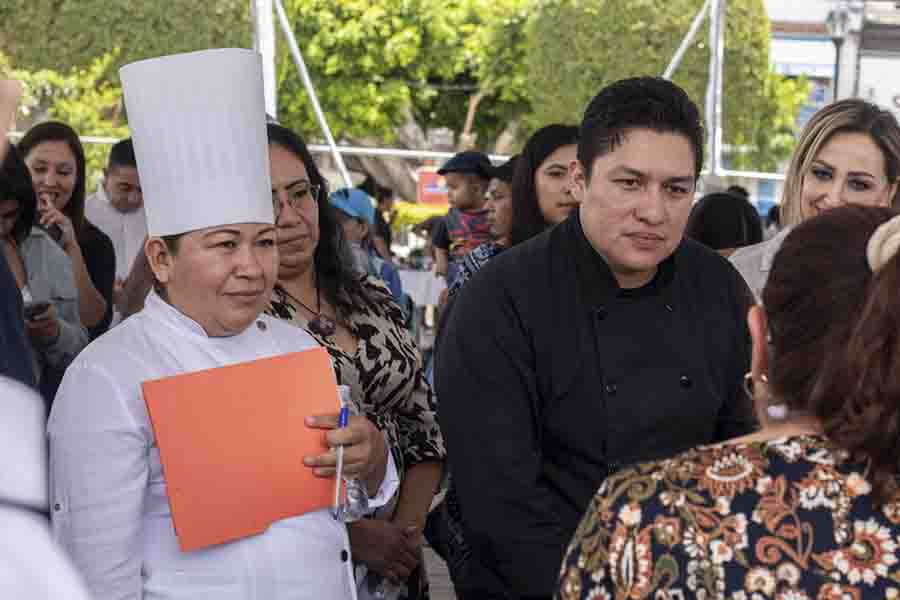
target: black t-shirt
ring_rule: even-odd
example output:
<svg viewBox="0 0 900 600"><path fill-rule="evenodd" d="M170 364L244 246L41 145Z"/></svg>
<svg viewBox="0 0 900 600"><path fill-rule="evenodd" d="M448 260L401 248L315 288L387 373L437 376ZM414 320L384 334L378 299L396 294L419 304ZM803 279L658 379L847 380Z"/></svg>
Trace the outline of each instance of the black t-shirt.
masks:
<svg viewBox="0 0 900 600"><path fill-rule="evenodd" d="M432 228L431 237L433 246L436 248L449 251L450 245L450 241L447 223L445 217L439 217Z"/></svg>
<svg viewBox="0 0 900 600"><path fill-rule="evenodd" d="M376 210L374 220L374 228L377 236L383 239L389 250L392 242L392 233L390 225L384 218L382 213L380 210Z"/></svg>
<svg viewBox="0 0 900 600"><path fill-rule="evenodd" d="M116 270L116 264L114 247L109 237L94 225L86 221L84 230L79 240L84 261L92 282L95 287L107 303L107 310L102 320L94 327L88 330L91 341L107 331L111 322L113 314L113 292Z"/></svg>

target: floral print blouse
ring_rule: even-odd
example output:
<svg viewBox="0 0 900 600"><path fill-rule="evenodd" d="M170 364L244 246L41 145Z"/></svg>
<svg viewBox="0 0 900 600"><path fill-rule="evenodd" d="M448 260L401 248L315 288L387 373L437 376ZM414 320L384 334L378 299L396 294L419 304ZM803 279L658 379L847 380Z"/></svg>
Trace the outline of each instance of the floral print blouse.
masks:
<svg viewBox="0 0 900 600"><path fill-rule="evenodd" d="M309 332L330 354L339 384L349 386L355 407L373 421L380 431L385 432L401 477L413 465L427 461L443 461L445 454L443 438L436 420L436 399L431 387L426 380L421 355L409 332L404 326L402 311L387 288L380 281L366 276L362 282L370 301L349 316L349 328L358 341L356 352L349 354L329 338L321 336L309 329L307 319L297 309L279 286L275 287L269 314L290 321Z"/></svg>
<svg viewBox="0 0 900 600"><path fill-rule="evenodd" d="M799 436L754 443L701 447L674 458L626 469L608 478L595 496L570 545L560 572L559 599L622 599L825 600L900 599L900 536L900 499L876 510L872 505L866 463L836 449L822 436Z"/></svg>

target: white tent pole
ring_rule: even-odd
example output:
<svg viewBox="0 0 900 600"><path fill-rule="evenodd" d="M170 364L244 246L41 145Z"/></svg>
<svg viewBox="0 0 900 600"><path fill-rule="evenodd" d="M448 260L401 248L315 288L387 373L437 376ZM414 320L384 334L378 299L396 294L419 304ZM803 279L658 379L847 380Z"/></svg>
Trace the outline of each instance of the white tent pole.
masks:
<svg viewBox="0 0 900 600"><path fill-rule="evenodd" d="M266 112L273 118L277 118L277 86L275 62L276 51L274 15L272 0L250 0L254 27L254 49L262 54Z"/></svg>
<svg viewBox="0 0 900 600"><path fill-rule="evenodd" d="M711 0L705 0L704 4L695 16L687 33L680 44L663 74L662 77L666 79L671 79L681 62L683 57L693 40L701 26L711 4Z"/></svg>
<svg viewBox="0 0 900 600"><path fill-rule="evenodd" d="M300 74L304 86L312 104L316 118L330 148L339 172L348 188L352 188L353 184L326 120L320 105L311 79L282 4L281 0L273 0L282 30L287 39L292 56Z"/></svg>
<svg viewBox="0 0 900 600"><path fill-rule="evenodd" d="M721 169L721 145L722 141L721 128L722 106L721 100L722 92L722 64L724 60L724 17L725 0L712 0L710 9L709 48L710 56L705 110L706 116L709 167L710 173L714 176L720 175Z"/></svg>

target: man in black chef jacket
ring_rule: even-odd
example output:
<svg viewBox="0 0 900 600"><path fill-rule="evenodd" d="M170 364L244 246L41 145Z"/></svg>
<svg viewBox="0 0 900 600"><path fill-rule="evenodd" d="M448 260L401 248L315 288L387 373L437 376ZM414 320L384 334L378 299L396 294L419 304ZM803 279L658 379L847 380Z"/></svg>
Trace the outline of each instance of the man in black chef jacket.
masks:
<svg viewBox="0 0 900 600"><path fill-rule="evenodd" d="M461 598L540 598L552 595L564 551L593 493L610 473L629 463L670 455L693 446L745 434L755 428L751 407L741 388L743 374L749 369L750 341L745 318L753 298L738 272L722 257L683 236L703 159L703 131L697 107L680 88L663 79L646 77L619 81L601 90L584 112L576 159L569 170L583 204L567 221L494 259L463 288L446 322L445 336L438 351L436 377L441 424L477 573L470 588L456 590Z"/></svg>

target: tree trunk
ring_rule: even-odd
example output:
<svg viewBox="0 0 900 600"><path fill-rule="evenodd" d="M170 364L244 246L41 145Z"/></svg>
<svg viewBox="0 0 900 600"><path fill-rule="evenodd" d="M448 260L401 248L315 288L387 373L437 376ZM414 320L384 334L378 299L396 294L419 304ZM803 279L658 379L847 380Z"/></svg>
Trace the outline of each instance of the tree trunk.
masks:
<svg viewBox="0 0 900 600"><path fill-rule="evenodd" d="M457 145L457 150L460 151L471 149L475 146L477 134L473 132L474 126L475 118L479 104L483 99L486 93L480 88L478 92L470 96L468 104L467 114L463 130L459 137L459 141Z"/></svg>
<svg viewBox="0 0 900 600"><path fill-rule="evenodd" d="M504 155L512 154L518 143L518 138L520 127L520 123L517 119L508 123L497 139L494 146L494 153Z"/></svg>

